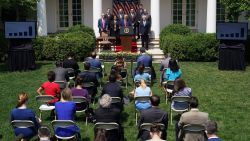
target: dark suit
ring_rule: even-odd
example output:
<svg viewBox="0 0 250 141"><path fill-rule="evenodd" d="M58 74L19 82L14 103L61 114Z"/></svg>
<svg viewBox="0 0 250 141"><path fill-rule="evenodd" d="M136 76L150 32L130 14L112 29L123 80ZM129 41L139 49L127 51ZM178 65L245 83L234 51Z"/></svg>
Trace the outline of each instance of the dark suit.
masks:
<svg viewBox="0 0 250 141"><path fill-rule="evenodd" d="M79 66L77 62L73 59L66 59L65 61L64 59L63 66L65 68L70 68L74 69L75 73L75 76L77 76L77 75L80 71L79 70Z"/></svg>
<svg viewBox="0 0 250 141"><path fill-rule="evenodd" d="M123 92L121 87L119 83L115 82L114 83L108 82L103 88L101 95L107 94L112 97L120 97L121 99L122 100L123 100ZM117 108L121 110L123 109L123 105L122 102L121 103L111 104L115 107L113 108Z"/></svg>
<svg viewBox="0 0 250 141"><path fill-rule="evenodd" d="M105 108L99 107L99 108L95 110L95 112L94 116L96 120L96 122L108 122L106 123L113 122L118 123L120 125L120 111L118 109L114 108ZM120 130L119 131L115 130L109 130L107 133L107 135L108 141L120 141L123 137L123 130L121 126L120 126ZM118 139L119 137L120 139L120 140Z"/></svg>
<svg viewBox="0 0 250 141"><path fill-rule="evenodd" d="M150 109L142 110L141 112L141 116L139 122L139 126L144 123L161 123L165 125L165 129L166 130L162 131L162 139L166 139L167 134L166 133L167 128L168 124L168 116L166 112L157 107L151 107ZM145 131L141 131L139 135L140 136L142 140L146 140L150 139L150 135L149 132L144 130Z"/></svg>
<svg viewBox="0 0 250 141"><path fill-rule="evenodd" d="M110 24L113 19L113 14L107 14L106 12L105 17L105 18L108 24L108 30L110 30Z"/></svg>
<svg viewBox="0 0 250 141"><path fill-rule="evenodd" d="M68 70L64 68L60 67L58 67L53 70L55 73L55 81L66 81L64 80L69 81L68 72Z"/></svg>
<svg viewBox="0 0 250 141"><path fill-rule="evenodd" d="M123 27L127 27L132 26L132 24L130 20L127 20L126 26L125 24L125 20L121 20L120 22L120 26Z"/></svg>
<svg viewBox="0 0 250 141"><path fill-rule="evenodd" d="M134 12L132 16L132 13L130 13L129 16L129 18L132 24L134 32L134 36L135 34L136 36L137 26L138 28L137 23L138 25L137 20L137 14L135 13Z"/></svg>
<svg viewBox="0 0 250 141"><path fill-rule="evenodd" d="M140 38L140 34L139 36L140 32L140 23L142 19L142 14L143 16L144 9L138 9L137 16L137 32L136 30L138 38Z"/></svg>
<svg viewBox="0 0 250 141"><path fill-rule="evenodd" d="M97 74L97 78L102 78L103 76L102 75L102 70L101 61L98 59L92 59L94 58L88 60L89 64L90 62L90 67L93 68L99 68L101 71L101 72Z"/></svg>
<svg viewBox="0 0 250 141"><path fill-rule="evenodd" d="M117 38L119 37L119 25L120 23L117 19L116 21L112 20L110 23L110 36L113 36Z"/></svg>
<svg viewBox="0 0 250 141"><path fill-rule="evenodd" d="M117 19L118 17L119 21L122 21L124 18L124 14L119 14L118 12Z"/></svg>
<svg viewBox="0 0 250 141"><path fill-rule="evenodd" d="M97 93L97 88L99 85L99 83L96 77L95 73L93 73L88 71L84 71L80 73L79 74L79 78L80 76L83 80L83 82L92 82L94 83L94 87L92 88L87 88L88 92L91 96L91 99L92 101Z"/></svg>
<svg viewBox="0 0 250 141"><path fill-rule="evenodd" d="M105 32L108 31L108 23L106 19L105 18L103 19L99 19L98 22L99 33L101 34L101 32ZM104 22L104 23L103 24L103 22Z"/></svg>
<svg viewBox="0 0 250 141"><path fill-rule="evenodd" d="M142 47L144 47L148 50L149 35L148 35L150 32L150 23L147 21L141 21L140 24L140 32L142 43Z"/></svg>

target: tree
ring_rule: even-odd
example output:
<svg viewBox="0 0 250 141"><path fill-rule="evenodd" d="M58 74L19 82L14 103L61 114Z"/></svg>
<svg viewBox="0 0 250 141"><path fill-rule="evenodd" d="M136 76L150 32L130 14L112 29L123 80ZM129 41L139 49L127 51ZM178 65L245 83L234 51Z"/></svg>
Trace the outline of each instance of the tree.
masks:
<svg viewBox="0 0 250 141"><path fill-rule="evenodd" d="M225 7L226 12L227 14L227 18L230 20L237 20L240 14L245 11L247 12L246 17L249 18L250 18L249 11L250 13L250 0L221 0L221 2Z"/></svg>
<svg viewBox="0 0 250 141"><path fill-rule="evenodd" d="M15 13L15 20L19 21L21 17L22 18L33 17L36 12L36 8L37 0L1 0L0 6L0 10L2 8L3 11L10 11L11 13Z"/></svg>

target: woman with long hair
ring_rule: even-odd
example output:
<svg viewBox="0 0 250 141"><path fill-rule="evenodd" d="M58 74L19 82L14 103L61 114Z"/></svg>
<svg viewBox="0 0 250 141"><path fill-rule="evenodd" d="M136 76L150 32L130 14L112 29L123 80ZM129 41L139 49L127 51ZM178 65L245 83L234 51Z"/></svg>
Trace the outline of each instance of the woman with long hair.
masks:
<svg viewBox="0 0 250 141"><path fill-rule="evenodd" d="M36 135L37 133L37 131L40 126L40 119L37 118L33 110L32 110L28 108L27 107L28 98L28 94L24 92L23 92L19 94L18 99L17 106L11 112L11 121L16 120L29 120L33 122L35 126L34 127L26 128L14 128L15 135L17 136L21 134L23 134L23 138L25 139L29 139Z"/></svg>
<svg viewBox="0 0 250 141"><path fill-rule="evenodd" d="M178 78L181 77L182 73L180 69L176 60L172 59L170 59L169 62L169 68L167 68L165 73L166 75L166 81L173 81Z"/></svg>
<svg viewBox="0 0 250 141"><path fill-rule="evenodd" d="M134 93L134 97L147 96L151 96L153 95L151 90L150 87L148 87L143 79L142 80L141 78L139 87L136 88L133 93ZM151 107L150 101L135 101L136 109L141 110L147 109Z"/></svg>

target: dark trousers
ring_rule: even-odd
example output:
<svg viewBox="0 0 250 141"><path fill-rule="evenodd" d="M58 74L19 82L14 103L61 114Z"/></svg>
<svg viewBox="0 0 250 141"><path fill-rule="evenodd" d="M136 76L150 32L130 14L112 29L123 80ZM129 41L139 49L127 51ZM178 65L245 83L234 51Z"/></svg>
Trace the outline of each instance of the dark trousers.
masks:
<svg viewBox="0 0 250 141"><path fill-rule="evenodd" d="M142 48L143 46L147 51L148 49L149 36L147 35L141 35L142 44Z"/></svg>

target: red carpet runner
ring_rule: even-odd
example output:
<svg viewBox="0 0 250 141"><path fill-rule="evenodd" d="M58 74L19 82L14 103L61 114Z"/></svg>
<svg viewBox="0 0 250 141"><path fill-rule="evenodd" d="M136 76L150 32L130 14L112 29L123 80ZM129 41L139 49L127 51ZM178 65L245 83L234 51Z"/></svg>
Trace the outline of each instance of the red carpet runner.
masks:
<svg viewBox="0 0 250 141"><path fill-rule="evenodd" d="M136 53L137 51L137 42L133 41L135 42L132 42L132 46L131 51L132 53ZM115 52L119 52L123 51L123 46L119 45L116 45L115 50Z"/></svg>

